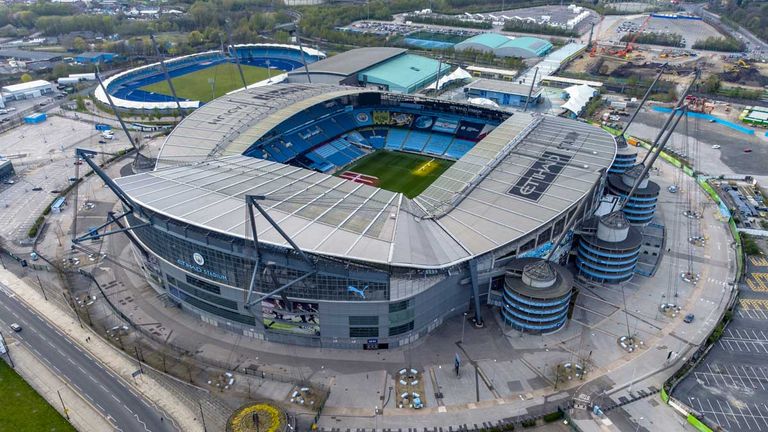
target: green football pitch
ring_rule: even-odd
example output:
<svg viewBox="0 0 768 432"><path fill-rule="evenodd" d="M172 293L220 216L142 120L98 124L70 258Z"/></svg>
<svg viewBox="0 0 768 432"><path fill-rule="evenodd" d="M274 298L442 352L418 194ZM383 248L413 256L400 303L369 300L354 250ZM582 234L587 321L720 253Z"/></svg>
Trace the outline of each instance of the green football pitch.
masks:
<svg viewBox="0 0 768 432"><path fill-rule="evenodd" d="M0 359L0 430L4 431L25 432L51 431L60 432L75 432L75 428L70 425L56 410L14 371L6 364L4 360Z"/></svg>
<svg viewBox="0 0 768 432"><path fill-rule="evenodd" d="M231 91L242 87L242 80L237 69L237 64L226 62L171 79L178 96L186 99L207 102ZM268 69L252 66L242 65L243 73L246 81L249 85L263 80L269 77ZM172 95L170 88L165 80L142 87L141 90L168 95ZM273 69L270 74L275 75L284 73ZM209 80L214 80L212 85Z"/></svg>
<svg viewBox="0 0 768 432"><path fill-rule="evenodd" d="M434 158L429 156L383 150L380 150L369 155L352 164L339 172L350 171L362 174L378 177L379 181L378 187L395 192L400 192L410 198L417 196L450 167L455 162L447 160Z"/></svg>

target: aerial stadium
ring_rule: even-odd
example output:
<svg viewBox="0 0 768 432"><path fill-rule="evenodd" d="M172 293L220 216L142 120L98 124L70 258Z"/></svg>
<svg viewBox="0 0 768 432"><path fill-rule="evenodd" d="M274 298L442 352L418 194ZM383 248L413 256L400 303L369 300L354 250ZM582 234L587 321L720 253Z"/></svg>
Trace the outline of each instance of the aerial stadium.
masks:
<svg viewBox="0 0 768 432"><path fill-rule="evenodd" d="M560 264L543 265L529 260L551 254L557 262L571 249L570 221L591 217L602 196L607 171L616 156L616 140L603 130L575 120L523 112L515 112L374 89L322 84L285 83L235 92L209 102L183 119L165 140L154 170L116 179L115 188L127 210L133 249L155 291L207 323L258 339L309 346L353 349L392 348L409 344L437 328L448 317L468 313L481 326L487 303L501 308L504 322L529 333L551 333L565 325L573 278Z"/></svg>
<svg viewBox="0 0 768 432"><path fill-rule="evenodd" d="M302 66L305 61L308 65L324 58L326 54L314 49L292 45L263 43L234 45L226 55L220 51L210 51L168 59L164 63L179 98L178 105L166 81L162 66L159 62L131 69L112 76L104 80L104 85L117 110L145 113L163 113L181 109L186 111L195 109L211 99L241 88L243 78L249 86L267 85L283 81L286 77L286 73ZM95 98L105 106L111 106L104 90L100 87L95 90ZM237 62L244 73L240 77Z"/></svg>

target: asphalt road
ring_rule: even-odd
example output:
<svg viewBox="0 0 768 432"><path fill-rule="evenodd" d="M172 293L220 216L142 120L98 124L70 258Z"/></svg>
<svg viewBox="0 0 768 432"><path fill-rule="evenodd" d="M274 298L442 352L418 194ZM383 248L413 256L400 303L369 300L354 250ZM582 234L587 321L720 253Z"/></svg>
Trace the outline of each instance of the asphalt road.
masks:
<svg viewBox="0 0 768 432"><path fill-rule="evenodd" d="M66 380L102 414L119 431L173 431L177 430L170 420L163 419L166 415L150 405L142 398L129 389L122 380L111 372L104 369L98 361L75 345L64 335L19 301L6 286L0 284L0 318L8 344L14 338L28 347L51 368ZM14 321L22 326L22 331L14 334L7 326ZM12 344L9 351L13 355Z"/></svg>

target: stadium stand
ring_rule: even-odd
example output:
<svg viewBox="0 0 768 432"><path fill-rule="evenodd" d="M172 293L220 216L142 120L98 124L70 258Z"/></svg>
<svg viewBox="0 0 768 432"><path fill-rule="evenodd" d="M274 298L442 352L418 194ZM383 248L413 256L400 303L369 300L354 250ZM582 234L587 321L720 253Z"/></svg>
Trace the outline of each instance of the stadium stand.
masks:
<svg viewBox="0 0 768 432"><path fill-rule="evenodd" d="M173 110L177 108L176 103L172 96L144 91L142 87L165 80L160 63L154 63L117 74L105 80L104 84L118 109L142 111L165 110ZM283 73L302 66L302 57L298 46L275 44L249 44L247 45L235 45L235 49L243 64L261 67L268 67ZM209 51L165 60L165 64L171 79L182 76L226 62L234 61L232 56L226 56L220 51ZM322 52L309 48L304 48L306 62L311 63L326 57ZM182 109L194 109L200 106L200 102L180 98ZM101 103L108 104L105 92L98 87L94 95Z"/></svg>

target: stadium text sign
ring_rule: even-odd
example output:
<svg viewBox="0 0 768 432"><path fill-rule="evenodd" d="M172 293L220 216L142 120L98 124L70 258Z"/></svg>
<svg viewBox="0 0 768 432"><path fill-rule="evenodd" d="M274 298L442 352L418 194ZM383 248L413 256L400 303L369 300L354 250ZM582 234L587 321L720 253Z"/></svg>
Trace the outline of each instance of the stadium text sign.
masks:
<svg viewBox="0 0 768 432"><path fill-rule="evenodd" d="M531 201L538 202L541 197L548 189L553 181L562 171L568 162L571 160L572 156L549 151L545 151L528 169L518 180L508 193Z"/></svg>

